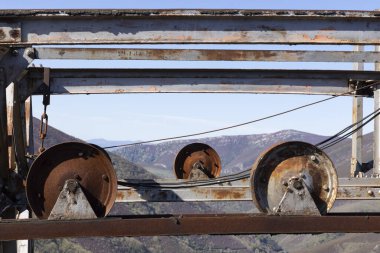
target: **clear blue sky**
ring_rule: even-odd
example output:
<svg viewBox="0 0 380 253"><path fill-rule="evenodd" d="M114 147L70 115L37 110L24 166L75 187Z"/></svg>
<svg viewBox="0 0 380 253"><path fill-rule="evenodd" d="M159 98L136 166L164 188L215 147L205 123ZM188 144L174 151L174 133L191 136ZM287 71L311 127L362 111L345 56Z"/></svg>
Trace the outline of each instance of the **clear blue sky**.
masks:
<svg viewBox="0 0 380 253"><path fill-rule="evenodd" d="M209 130L247 121L321 99L321 96L232 94L130 94L126 95L53 96L48 111L50 124L72 135L84 139L102 138L116 140L146 140ZM228 1L223 0L213 1L110 1L34 1L28 1L7 1L0 8L6 9L93 8L172 8L205 8L278 9L336 9L369 10L379 8L380 2L376 1L281 1L244 1L240 0ZM213 135L247 134L268 133L285 129L293 129L325 135L331 135L351 123L351 98L338 98L323 104L257 124L218 133ZM198 66L234 68L283 68L334 69L352 69L352 64L286 64L282 63L270 64L239 62L229 63L223 62L219 63L201 62L180 63L176 62L163 63L139 61L135 62L117 62L118 67L144 66L171 67L181 64L185 67ZM40 97L34 97L34 116L39 117L42 109ZM373 110L373 103L372 99L365 99L365 114ZM339 50L351 50L350 46L340 47L334 46L326 49ZM41 63L48 66L58 66L58 62L51 61ZM244 48L265 48L258 46L244 46ZM83 66L87 62L79 62L76 66ZM306 48L293 46L292 49ZM110 62L97 64L109 65ZM193 102L202 100L202 104ZM276 49L286 47L270 47ZM371 131L371 126L365 131ZM371 65L366 68L371 69Z"/></svg>

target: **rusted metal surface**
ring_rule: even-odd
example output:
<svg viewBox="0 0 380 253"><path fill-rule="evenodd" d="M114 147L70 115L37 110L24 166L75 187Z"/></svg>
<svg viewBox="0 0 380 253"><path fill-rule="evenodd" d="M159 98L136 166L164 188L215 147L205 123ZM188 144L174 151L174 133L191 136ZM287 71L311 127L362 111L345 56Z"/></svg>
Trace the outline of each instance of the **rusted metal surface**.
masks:
<svg viewBox="0 0 380 253"><path fill-rule="evenodd" d="M184 188L170 189L163 187L159 189L158 185L170 185L187 182L187 180L165 180L161 179L151 180L146 179L142 180L127 180L119 181L119 184L116 202L179 202L218 201L252 201L252 197L249 179L244 179L227 183L204 186L199 186L191 188ZM361 181L357 178L339 178L336 200L380 200L380 179L370 178L361 178ZM143 185L156 185L150 188Z"/></svg>
<svg viewBox="0 0 380 253"><path fill-rule="evenodd" d="M157 93L161 92L184 93L240 93L313 94L336 95L352 91L349 80L380 80L380 73L373 71L315 70L285 70L267 69L263 70L237 69L152 69L147 68L143 69L51 69L51 94L93 94L116 93ZM29 68L29 77L33 83L41 83L44 71L40 68ZM42 94L38 89L34 94ZM373 95L369 91L368 96Z"/></svg>
<svg viewBox="0 0 380 253"><path fill-rule="evenodd" d="M221 187L199 187L183 189L161 189L137 187L119 187L117 195L116 202L183 202L187 201L190 202L213 201L251 201L252 199L250 189L247 184L247 187L231 187L227 186Z"/></svg>
<svg viewBox="0 0 380 253"><path fill-rule="evenodd" d="M174 236L200 234L269 234L334 233L380 233L380 216L375 215L367 216L348 215L336 216L275 216L240 214L208 214L206 215L161 215L120 217L91 220L49 221L45 220L41 221L35 220L9 220L0 222L0 240L6 240L29 239L41 239L71 237L85 237L108 236L114 237L123 236L159 236L170 235Z"/></svg>
<svg viewBox="0 0 380 253"><path fill-rule="evenodd" d="M308 188L313 199L321 214L326 213L332 206L336 197L338 185L338 181L336 171L332 162L324 152L313 145L303 142L294 141L277 144L262 153L256 160L252 168L251 181L252 199L259 210L266 213L272 213L276 211L292 180L301 180Z"/></svg>
<svg viewBox="0 0 380 253"><path fill-rule="evenodd" d="M21 42L21 24L17 22L11 22L13 23L5 22L0 22L0 43L16 43ZM1 52L0 55L1 57Z"/></svg>
<svg viewBox="0 0 380 253"><path fill-rule="evenodd" d="M53 44L97 44L102 43L115 44L138 43L219 43L229 44L234 43L272 43L295 44L380 44L380 31L379 12L337 11L311 11L277 10L273 11L253 10L97 10L2 10L0 14L2 29L8 32L16 27L22 27L21 31L10 35L17 39L21 38L20 42L9 41L8 36L0 43L10 45Z"/></svg>
<svg viewBox="0 0 380 253"><path fill-rule="evenodd" d="M175 60L198 61L266 61L289 62L376 62L380 57L380 52L364 52L342 51L310 51L288 50L250 50L194 49L170 49L128 48L73 48L63 47L59 48L45 47L34 47L37 59L75 59L98 60Z"/></svg>
<svg viewBox="0 0 380 253"><path fill-rule="evenodd" d="M63 187L66 180L71 179L77 180L98 217L103 217L108 213L113 205L117 192L117 179L111 162L107 156L100 150L91 145L75 142L69 142L56 145L43 152L33 163L28 175L26 188L28 201L30 206L37 217L44 219L48 217Z"/></svg>
<svg viewBox="0 0 380 253"><path fill-rule="evenodd" d="M178 179L185 179L196 180L202 178L215 178L219 176L221 172L222 167L220 158L216 151L213 148L206 144L200 143L192 143L182 148L178 153L176 157L174 162L173 169L175 174Z"/></svg>

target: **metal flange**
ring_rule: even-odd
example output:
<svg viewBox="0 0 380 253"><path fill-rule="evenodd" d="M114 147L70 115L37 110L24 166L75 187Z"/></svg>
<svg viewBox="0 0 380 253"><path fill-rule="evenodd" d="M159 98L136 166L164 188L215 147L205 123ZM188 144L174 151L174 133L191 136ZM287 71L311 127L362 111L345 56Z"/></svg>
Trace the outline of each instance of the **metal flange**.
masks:
<svg viewBox="0 0 380 253"><path fill-rule="evenodd" d="M221 161L219 156L216 151L207 144L199 143L193 143L186 146L179 151L175 159L174 166L174 172L178 180L179 179L189 179L194 180L208 178L215 178L219 176L221 172Z"/></svg>
<svg viewBox="0 0 380 253"><path fill-rule="evenodd" d="M283 202L287 192L292 190L291 187L295 181L300 182L306 187L320 213L324 214L333 206L337 193L338 183L336 170L330 158L321 150L313 145L303 142L293 141L278 144L270 148L261 154L257 159L252 168L251 177L251 188L253 201L259 210L266 213L279 214ZM297 203L297 210L292 213L292 207L288 205L286 214L299 214L303 212L299 207L301 203ZM304 214L310 213L305 209Z"/></svg>
<svg viewBox="0 0 380 253"><path fill-rule="evenodd" d="M48 149L41 154L33 163L28 174L27 179L26 191L29 204L31 208L38 218L44 219L48 218L66 181L72 179L76 180L80 186L92 207L97 217L104 217L111 209L116 198L117 190L117 178L111 162L105 151L93 145L77 142L68 142L59 144Z"/></svg>

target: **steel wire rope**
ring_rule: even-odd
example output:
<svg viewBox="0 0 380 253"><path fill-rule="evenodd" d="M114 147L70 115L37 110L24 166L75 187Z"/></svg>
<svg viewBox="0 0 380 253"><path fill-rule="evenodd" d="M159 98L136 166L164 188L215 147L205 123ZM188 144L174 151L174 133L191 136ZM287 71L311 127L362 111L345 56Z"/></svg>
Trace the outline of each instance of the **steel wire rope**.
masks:
<svg viewBox="0 0 380 253"><path fill-rule="evenodd" d="M200 180L183 182L163 183L152 183L148 182L146 183L120 182L120 184L124 184L130 186L140 186L150 188L166 188L173 189L184 188L188 188L200 186L204 186L220 184L239 180L248 178L250 174L250 169L247 169L240 172L220 177L214 179ZM345 139L349 136L356 132L375 119L380 113L380 109L378 109L373 112L369 114L359 121L354 123L340 131L336 134L315 145L323 150L335 145ZM363 123L351 131L341 136L339 136L361 123ZM326 144L325 145L321 147L322 144ZM334 138L338 138L335 141Z"/></svg>
<svg viewBox="0 0 380 253"><path fill-rule="evenodd" d="M296 107L277 113L260 118L245 122L216 129L195 133L163 138L150 140L124 144L114 145L110 146L102 147L104 149L108 149L122 147L132 146L151 143L157 142L164 141L179 139L198 136L227 130L255 123L262 121L279 116L295 111L308 107L324 102L331 100L338 97L344 96L369 87L378 84L377 83L372 83L356 89L355 90L346 92L323 99L310 103Z"/></svg>

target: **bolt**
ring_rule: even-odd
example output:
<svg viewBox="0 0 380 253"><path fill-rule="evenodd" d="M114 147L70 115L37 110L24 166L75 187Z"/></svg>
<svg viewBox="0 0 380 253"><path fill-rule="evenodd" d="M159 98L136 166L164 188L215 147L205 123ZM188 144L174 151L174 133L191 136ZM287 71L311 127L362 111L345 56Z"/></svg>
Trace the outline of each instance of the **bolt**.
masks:
<svg viewBox="0 0 380 253"><path fill-rule="evenodd" d="M12 55L14 56L18 56L19 54L18 50L17 49L13 49L11 52Z"/></svg>
<svg viewBox="0 0 380 253"><path fill-rule="evenodd" d="M303 188L303 187L302 183L298 180L297 180L293 182L293 187L298 190L304 189Z"/></svg>
<svg viewBox="0 0 380 253"><path fill-rule="evenodd" d="M109 179L107 175L103 174L102 177L102 179L108 182Z"/></svg>
<svg viewBox="0 0 380 253"><path fill-rule="evenodd" d="M67 181L67 188L69 192L74 193L75 193L78 187L78 182L74 180L71 179Z"/></svg>
<svg viewBox="0 0 380 253"><path fill-rule="evenodd" d="M77 174L76 175L75 173L74 178L79 181L81 180L81 177Z"/></svg>
<svg viewBox="0 0 380 253"><path fill-rule="evenodd" d="M372 190L368 190L368 192L367 192L369 196L374 196L374 192Z"/></svg>
<svg viewBox="0 0 380 253"><path fill-rule="evenodd" d="M33 49L28 49L26 53L27 56L33 59L35 58L35 54Z"/></svg>
<svg viewBox="0 0 380 253"><path fill-rule="evenodd" d="M313 155L310 157L312 161L315 161L316 159L317 158Z"/></svg>
<svg viewBox="0 0 380 253"><path fill-rule="evenodd" d="M81 157L85 154L83 152L79 152L78 155L80 157Z"/></svg>
<svg viewBox="0 0 380 253"><path fill-rule="evenodd" d="M327 191L328 193L329 189L328 185L323 185L323 190Z"/></svg>

